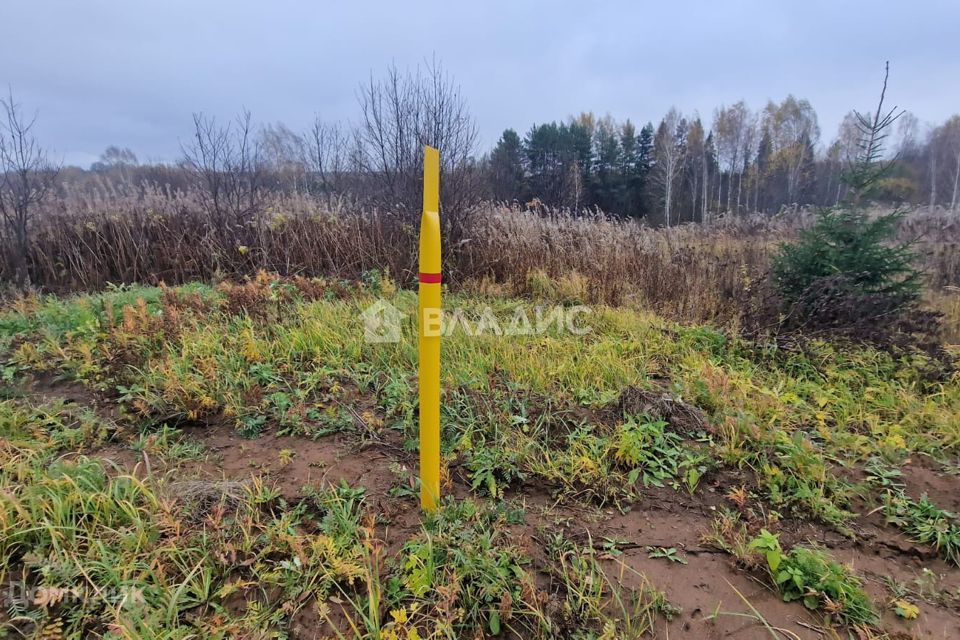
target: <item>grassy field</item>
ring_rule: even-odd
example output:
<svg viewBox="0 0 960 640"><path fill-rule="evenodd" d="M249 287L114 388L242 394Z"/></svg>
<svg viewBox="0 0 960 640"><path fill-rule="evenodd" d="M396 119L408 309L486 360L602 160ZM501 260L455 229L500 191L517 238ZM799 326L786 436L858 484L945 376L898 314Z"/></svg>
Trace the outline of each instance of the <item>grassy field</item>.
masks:
<svg viewBox="0 0 960 640"><path fill-rule="evenodd" d="M0 313L3 395L0 405L0 549L4 601L0 637L73 638L634 638L642 636L708 638L947 638L960 636L960 496L960 379L921 356L899 360L878 351L815 342L798 349L751 344L708 326L680 325L637 309L596 305L578 321L590 331L578 336L555 327L530 336L454 333L444 339L442 428L444 503L435 516L420 517L416 480L416 296L373 272L359 282L259 276L245 283L169 288L121 287L95 295L18 299ZM468 318L536 316L538 305L585 303L583 287L545 279L519 299L477 285L445 299ZM380 298L408 314L399 343L365 342L361 313Z"/></svg>

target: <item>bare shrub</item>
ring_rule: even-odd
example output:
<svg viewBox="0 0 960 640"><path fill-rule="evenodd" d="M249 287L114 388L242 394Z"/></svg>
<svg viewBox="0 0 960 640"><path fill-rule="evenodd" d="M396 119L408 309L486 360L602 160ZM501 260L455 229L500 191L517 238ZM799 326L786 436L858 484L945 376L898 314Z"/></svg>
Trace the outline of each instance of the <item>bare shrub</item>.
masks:
<svg viewBox="0 0 960 640"><path fill-rule="evenodd" d="M317 198L304 195L268 196L263 208L250 213L244 224L221 224L207 212L207 192L173 192L150 187L138 196L115 197L97 192L71 198L65 211L54 207L44 212L28 254L28 265L37 283L51 291L94 290L111 283L130 282L177 284L194 280L211 281L257 274L260 270L290 275L354 277L373 269L388 270L400 279L416 277L416 229L405 224L394 214L375 209L365 210L353 202L333 197ZM8 278L9 270L3 270L0 277Z"/></svg>
<svg viewBox="0 0 960 640"><path fill-rule="evenodd" d="M249 216L258 209L261 185L264 174L261 141L254 131L250 111L244 111L232 122L222 125L213 117L201 113L193 115L194 129L192 141L183 147L184 159L183 163L193 176L206 211L215 218L217 225L243 224Z"/></svg>
<svg viewBox="0 0 960 640"><path fill-rule="evenodd" d="M314 178L312 191L325 194L340 193L345 190L345 176L348 158L348 136L340 124L324 122L321 118L316 117L310 130L306 136L304 163Z"/></svg>
<svg viewBox="0 0 960 640"><path fill-rule="evenodd" d="M420 214L421 192L423 145L429 145L439 149L442 162L441 208L454 216L476 201L480 186L479 174L470 168L477 142L477 129L459 87L435 60L412 72L402 72L393 64L382 79L373 79L360 88L358 96L361 115L356 134L356 167L367 176L368 189L381 205L402 207L414 218Z"/></svg>
<svg viewBox="0 0 960 640"><path fill-rule="evenodd" d="M19 289L30 283L28 256L30 245L30 235L38 207L43 203L54 186L59 167L50 162L45 151L39 144L33 132L36 116L30 118L24 115L19 104L15 101L11 90L6 100L0 100L0 106L3 112L0 122L0 213L4 222L2 236L5 257L10 271L9 278Z"/></svg>

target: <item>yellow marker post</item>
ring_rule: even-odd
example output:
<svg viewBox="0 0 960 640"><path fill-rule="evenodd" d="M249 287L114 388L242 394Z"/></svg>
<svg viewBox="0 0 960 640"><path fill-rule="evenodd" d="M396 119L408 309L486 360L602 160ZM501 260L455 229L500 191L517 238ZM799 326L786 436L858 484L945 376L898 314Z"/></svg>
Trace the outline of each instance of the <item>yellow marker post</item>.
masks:
<svg viewBox="0 0 960 640"><path fill-rule="evenodd" d="M441 308L441 239L439 215L439 151L426 145L424 152L423 210L421 219L419 257L419 397L421 506L426 511L435 511L440 495L440 362Z"/></svg>

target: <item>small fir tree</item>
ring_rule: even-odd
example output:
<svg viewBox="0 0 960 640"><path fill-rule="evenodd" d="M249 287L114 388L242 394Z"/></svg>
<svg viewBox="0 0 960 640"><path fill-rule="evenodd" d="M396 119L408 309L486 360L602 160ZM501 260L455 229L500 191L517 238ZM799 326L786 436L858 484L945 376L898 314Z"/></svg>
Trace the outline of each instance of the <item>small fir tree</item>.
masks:
<svg viewBox="0 0 960 640"><path fill-rule="evenodd" d="M883 144L893 124L903 113L895 108L884 110L889 64L887 70L878 106L874 115L855 112L860 136L858 153L843 173L842 179L849 187L848 196L838 207L819 209L815 224L801 233L799 241L781 246L773 262L773 278L778 291L790 308L790 314L796 322L818 325L844 325L844 316L852 313L851 324L861 325L866 321L875 320L886 325L917 302L921 287L921 274L914 266L915 256L911 242L895 242L897 228L906 211L899 209L880 215L871 215L867 207L871 197L891 169L893 162L883 159Z"/></svg>

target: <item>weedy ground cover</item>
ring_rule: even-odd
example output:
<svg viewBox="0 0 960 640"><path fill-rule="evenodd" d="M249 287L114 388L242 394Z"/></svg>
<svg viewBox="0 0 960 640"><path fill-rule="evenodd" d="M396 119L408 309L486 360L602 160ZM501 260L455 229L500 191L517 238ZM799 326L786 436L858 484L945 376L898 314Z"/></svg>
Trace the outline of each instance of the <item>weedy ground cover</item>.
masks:
<svg viewBox="0 0 960 640"><path fill-rule="evenodd" d="M832 624L869 626L881 623L887 602L823 549L792 538L805 526L857 545L889 486L919 455L949 467L960 446L960 384L929 379L925 355L897 357L867 348L813 341L800 348L751 343L714 328L676 324L641 310L598 305L580 319L590 332L576 336L557 326L537 335L453 334L444 338L442 439L446 491L455 495L434 518L404 524L403 540L385 543L394 515L382 506L389 497L415 512L414 491L406 479L381 496L375 486L343 485L334 476L284 498L263 477L207 479L203 489L176 485L223 453L203 445L203 432L226 426L244 439L268 433L322 446L380 447L400 469L415 468L416 416L415 295L373 272L357 282L259 275L243 283L170 288L125 286L92 295L19 299L0 314L5 399L0 402L2 442L0 557L7 573L45 595L19 600L8 612L8 626L38 634L48 625L75 637L190 637L248 629L300 638L308 626L329 637L460 637L471 635L554 637L637 637L680 618L666 590L647 577L654 570L670 583L689 566L641 551L630 563L578 536L615 515L625 521L652 508L716 510L720 502L737 510L712 538L735 557L746 558L777 541L781 563L767 566L771 588L805 604ZM885 507L895 529L955 560L951 514L928 499L900 492ZM480 290L449 295L445 302L473 318L489 311L506 320L523 308L531 318L546 298L514 298ZM382 298L406 315L400 342L365 342L361 312ZM648 540L637 526L628 532L626 548L671 550L693 568L703 560L672 540ZM102 452L114 446L131 451L134 461L153 460L152 474L106 462ZM41 396L38 379L52 396L66 384L89 393L90 406ZM304 452L295 445L269 456L281 467L295 468ZM746 571L763 576L763 565L740 563ZM592 525L578 513L599 514Z"/></svg>

